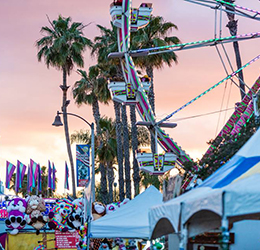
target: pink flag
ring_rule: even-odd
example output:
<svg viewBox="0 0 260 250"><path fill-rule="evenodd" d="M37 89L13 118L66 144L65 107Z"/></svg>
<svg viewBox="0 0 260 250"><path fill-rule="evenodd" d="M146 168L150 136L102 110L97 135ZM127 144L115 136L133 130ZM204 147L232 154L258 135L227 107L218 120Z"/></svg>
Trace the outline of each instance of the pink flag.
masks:
<svg viewBox="0 0 260 250"><path fill-rule="evenodd" d="M10 181L14 172L16 168L17 167L8 161L6 161L6 188L8 188L9 190L10 186Z"/></svg>

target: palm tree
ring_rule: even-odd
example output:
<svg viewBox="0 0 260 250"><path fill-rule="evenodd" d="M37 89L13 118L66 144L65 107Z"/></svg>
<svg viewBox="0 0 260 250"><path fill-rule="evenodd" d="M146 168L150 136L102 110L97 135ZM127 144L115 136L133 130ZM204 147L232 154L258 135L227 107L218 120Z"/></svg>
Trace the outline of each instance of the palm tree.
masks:
<svg viewBox="0 0 260 250"><path fill-rule="evenodd" d="M139 30L135 33L133 33L132 44L132 49L151 48L153 47L164 46L172 44L177 44L181 41L175 36L167 36L168 33L177 28L177 26L171 22L165 22L162 16L151 16L149 24L144 28ZM135 58L135 64L141 68L145 70L151 81L151 85L149 90L148 95L149 102L155 115L155 105L154 82L154 68L158 69L162 69L165 64L171 67L173 62L177 63L177 55L173 52L168 52L170 53L165 53L153 55L145 57L141 57ZM152 132L151 134L151 147L153 154L155 151L155 139Z"/></svg>
<svg viewBox="0 0 260 250"><path fill-rule="evenodd" d="M100 133L100 127L99 123L100 119L100 115L99 102L104 104L108 104L111 99L110 93L107 87L107 82L105 78L101 74L100 68L96 65L89 68L89 71L88 75L85 70L77 70L82 78L76 82L73 88L73 95L76 104L80 106L83 104L91 105L94 118L97 130L97 133Z"/></svg>
<svg viewBox="0 0 260 250"><path fill-rule="evenodd" d="M127 117L126 105L122 105L121 109L122 113L122 117L123 133L123 137L124 145L123 143L124 152L124 156L125 174L125 185L126 197L130 199L131 199L131 176L130 171L131 167L130 166L130 162L129 157L130 159L129 150L130 146L129 145L129 133Z"/></svg>
<svg viewBox="0 0 260 250"><path fill-rule="evenodd" d="M79 74L83 78L75 83L73 90L73 96L76 102L79 106L83 104L87 104L92 106L92 110L96 126L96 130L98 135L101 133L100 124L100 115L99 102L106 104L110 101L111 97L109 91L107 87L107 82L105 78L101 76L101 71L100 66L96 65L89 68L89 72L87 75L86 71L78 70ZM101 175L101 193L104 203L106 202L107 192L107 182L106 175L107 177L106 169L103 163L99 162L99 168ZM99 141L98 146L102 148L102 141Z"/></svg>
<svg viewBox="0 0 260 250"><path fill-rule="evenodd" d="M225 26L229 28L229 29L231 36L233 36L237 35L238 20L235 20L235 15L236 14L227 12L227 16L229 20L228 24ZM235 54L237 67L238 69L242 67L241 57L239 47L239 45L237 41L233 41L233 46ZM241 100L244 98L245 94L245 86L244 82L243 71L241 70L238 74L239 78L239 82L240 90ZM231 11L235 11L235 7L230 5L229 4L226 8L226 9ZM226 0L226 2L233 3L236 1L234 0Z"/></svg>
<svg viewBox="0 0 260 250"><path fill-rule="evenodd" d="M102 35L94 38L94 43L92 51L92 55L96 56L99 64L104 66L108 64L107 57L110 52L118 51L117 42L117 28L112 25L111 22L112 29L106 28L100 25L97 25ZM113 101L115 113L116 123L117 149L118 174L119 176L119 192L120 200L123 200L125 196L124 187L124 177L123 158L122 135L121 108L121 104ZM113 72L115 73L114 77L124 78L123 75L119 60L115 59L110 61L109 64L112 65L112 68L117 69Z"/></svg>
<svg viewBox="0 0 260 250"><path fill-rule="evenodd" d="M83 30L85 26L81 23L75 22L71 23L71 17L65 18L60 15L57 20L49 21L50 27L45 26L40 29L42 33L46 34L43 38L39 39L36 44L39 50L37 56L39 61L44 60L48 68L52 66L63 72L63 83L60 87L63 93L62 103L62 107L64 127L67 149L71 167L72 179L73 197L76 197L76 192L75 175L72 155L69 136L69 132L67 114L67 107L69 103L67 100L67 91L69 87L67 84L67 76L69 76L75 64L76 65L83 68L84 62L82 54L85 51L86 47L91 45L91 41L83 36Z"/></svg>
<svg viewBox="0 0 260 250"><path fill-rule="evenodd" d="M117 143L116 139L115 122L110 118L106 117L102 117L100 121L101 132L100 135L102 142L102 147L100 147L97 151L98 157L100 162L106 167L108 183L108 203L112 203L113 201L113 193L114 173L114 169L113 165L116 161L116 153ZM102 192L102 185L103 185L101 180L101 194Z"/></svg>
<svg viewBox="0 0 260 250"><path fill-rule="evenodd" d="M140 174L139 167L136 157L136 152L138 148L138 132L136 124L137 121L136 118L135 106L134 105L130 105L130 111L131 129L131 136L132 140L131 144L133 157L133 172L134 190L134 196L138 195L139 193L140 180L141 180Z"/></svg>

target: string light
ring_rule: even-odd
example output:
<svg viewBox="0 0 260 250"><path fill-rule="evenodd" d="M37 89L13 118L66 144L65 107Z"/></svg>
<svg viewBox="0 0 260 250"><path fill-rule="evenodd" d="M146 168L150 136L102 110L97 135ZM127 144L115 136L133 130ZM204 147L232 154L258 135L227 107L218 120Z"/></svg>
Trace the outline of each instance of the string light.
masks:
<svg viewBox="0 0 260 250"><path fill-rule="evenodd" d="M249 8L234 4L235 3L231 3L221 0L215 0L216 2L223 3L223 4L238 8L244 10L248 11L253 13L260 14L260 12L256 10L254 10Z"/></svg>

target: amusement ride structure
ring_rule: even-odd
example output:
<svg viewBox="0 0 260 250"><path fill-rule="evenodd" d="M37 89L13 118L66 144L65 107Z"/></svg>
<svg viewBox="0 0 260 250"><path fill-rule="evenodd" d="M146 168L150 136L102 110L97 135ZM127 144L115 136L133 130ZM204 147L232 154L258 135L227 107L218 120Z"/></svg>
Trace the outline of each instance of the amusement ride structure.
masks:
<svg viewBox="0 0 260 250"><path fill-rule="evenodd" d="M190 49L251 39L260 37L260 32L251 33L226 37L216 37L212 39L165 46L161 47L145 48L133 51L130 50L130 43L131 33L148 25L152 10L152 4L148 3L142 3L138 9L131 7L132 0L124 0L122 1L114 1L110 6L110 12L112 19L113 25L117 27L118 45L119 52L114 52L109 54L109 58L120 58L122 69L124 76L124 82L119 82L111 81L108 86L112 96L113 100L125 105L136 105L137 110L144 124L148 124L157 139L156 146L156 151L153 153L137 153L137 160L141 170L154 174L162 174L176 166L181 171L184 163L191 160L190 156L172 139L168 136L162 128L170 125L166 121L174 115L227 80L232 78L245 68L260 58L260 54L243 66L232 73L196 97L161 120L157 121L148 100L147 93L150 86L149 79L139 77L133 61L133 57L146 56L162 53L168 53L174 51ZM244 97L215 140L215 143L221 143L223 134L237 134L246 123L253 113L253 97L258 91L260 87L260 77ZM184 0L186 1L202 5L210 8L244 16L251 19L260 20L260 12L231 3L220 0ZM183 186L184 189L197 178L196 174L190 174ZM163 154L159 153L157 147L157 143L161 146L165 153ZM208 150L206 154L210 153L214 147L214 144ZM200 166L194 165L195 173Z"/></svg>

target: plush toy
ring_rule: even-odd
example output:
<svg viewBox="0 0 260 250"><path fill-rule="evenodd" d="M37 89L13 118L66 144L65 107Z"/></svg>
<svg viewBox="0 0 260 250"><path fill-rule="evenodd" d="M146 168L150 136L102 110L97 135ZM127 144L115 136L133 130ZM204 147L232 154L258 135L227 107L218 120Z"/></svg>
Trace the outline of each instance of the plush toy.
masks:
<svg viewBox="0 0 260 250"><path fill-rule="evenodd" d="M111 203L106 206L106 214L108 214L115 211L120 207L120 203L118 202L116 203Z"/></svg>
<svg viewBox="0 0 260 250"><path fill-rule="evenodd" d="M15 198L9 202L7 207L8 217L5 222L6 226L13 230L9 233L13 235L14 235L18 233L20 229L22 229L24 228L26 224L25 215L26 207L27 205L25 200L21 198Z"/></svg>
<svg viewBox="0 0 260 250"><path fill-rule="evenodd" d="M115 211L119 208L128 203L130 201L128 200L130 199L126 198L121 202L111 203L106 206L106 213L108 214Z"/></svg>
<svg viewBox="0 0 260 250"><path fill-rule="evenodd" d="M48 218L47 216L43 216L42 212L45 212L46 210L45 202L41 195L40 196L34 195L27 197L27 205L26 214L30 215L28 216L26 221L28 225L30 225L36 229L36 233L37 235L39 234L39 230L44 227L48 220Z"/></svg>
<svg viewBox="0 0 260 250"><path fill-rule="evenodd" d="M88 225L86 222L82 227L81 225L78 231L77 231L79 236L79 240L76 244L78 250L83 250L87 249L87 235Z"/></svg>
<svg viewBox="0 0 260 250"><path fill-rule="evenodd" d="M127 243L126 249L137 250L138 249L136 243L137 242L133 239L129 239L128 241L128 245Z"/></svg>
<svg viewBox="0 0 260 250"><path fill-rule="evenodd" d="M33 249L34 250L43 250L47 248L45 246L41 244L41 245L38 246Z"/></svg>
<svg viewBox="0 0 260 250"><path fill-rule="evenodd" d="M83 207L84 209L83 199L81 198L77 199L76 199L72 202L74 205L74 207L72 213L68 216L67 220L68 226L72 228L73 229L79 230L82 224L83 214Z"/></svg>
<svg viewBox="0 0 260 250"><path fill-rule="evenodd" d="M120 250L125 247L125 245L123 239L119 238L116 238L113 243L113 247L112 250Z"/></svg>
<svg viewBox="0 0 260 250"><path fill-rule="evenodd" d="M125 244L123 240L122 239L119 246L119 250L126 250Z"/></svg>
<svg viewBox="0 0 260 250"><path fill-rule="evenodd" d="M106 214L106 205L102 204L104 203L98 202L93 202L92 205L92 212L93 220L99 219L100 218Z"/></svg>
<svg viewBox="0 0 260 250"><path fill-rule="evenodd" d="M99 248L97 249L100 250L110 250L111 248L109 241L105 238L103 241L102 239L102 241Z"/></svg>
<svg viewBox="0 0 260 250"><path fill-rule="evenodd" d="M74 206L74 205L70 200L66 199L62 199L57 202L56 206L53 207L49 214L49 218L50 220L48 224L51 229L57 229L61 231L61 232L65 232L68 231L67 222L67 217L72 213Z"/></svg>

